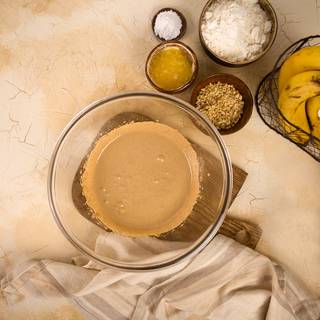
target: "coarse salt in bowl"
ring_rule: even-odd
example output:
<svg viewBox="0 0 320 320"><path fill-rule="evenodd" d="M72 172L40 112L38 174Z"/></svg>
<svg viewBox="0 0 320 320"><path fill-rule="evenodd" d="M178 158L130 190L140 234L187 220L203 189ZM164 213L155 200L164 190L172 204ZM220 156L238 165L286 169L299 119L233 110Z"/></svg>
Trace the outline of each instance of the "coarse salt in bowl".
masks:
<svg viewBox="0 0 320 320"><path fill-rule="evenodd" d="M152 27L154 35L161 41L167 41L178 40L182 38L185 33L187 25L186 19L182 13L176 9L167 7L169 8L164 8L158 11L154 16L152 20Z"/></svg>

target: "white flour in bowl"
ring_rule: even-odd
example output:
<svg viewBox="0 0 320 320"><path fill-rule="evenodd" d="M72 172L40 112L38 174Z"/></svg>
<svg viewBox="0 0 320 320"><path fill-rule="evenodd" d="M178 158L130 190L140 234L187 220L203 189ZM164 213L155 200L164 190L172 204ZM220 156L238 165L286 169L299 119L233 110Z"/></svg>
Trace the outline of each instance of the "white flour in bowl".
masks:
<svg viewBox="0 0 320 320"><path fill-rule="evenodd" d="M269 39L272 24L264 10L260 6L257 0L218 0L211 5L205 14L201 29L204 40L207 45L217 56L234 63L243 62L253 60L256 56L262 52Z"/></svg>

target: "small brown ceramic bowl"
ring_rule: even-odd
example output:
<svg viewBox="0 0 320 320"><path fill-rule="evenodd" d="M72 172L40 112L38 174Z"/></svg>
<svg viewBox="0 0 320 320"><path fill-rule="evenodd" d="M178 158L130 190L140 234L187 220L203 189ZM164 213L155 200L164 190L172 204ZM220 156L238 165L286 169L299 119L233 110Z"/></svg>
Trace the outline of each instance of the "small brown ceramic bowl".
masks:
<svg viewBox="0 0 320 320"><path fill-rule="evenodd" d="M253 98L249 88L244 82L235 76L230 74L215 74L200 82L194 89L192 93L191 99L191 103L196 109L196 103L200 90L206 86L211 83L215 83L219 82L233 85L235 89L239 91L242 96L244 102L244 106L242 115L238 122L232 127L228 129L219 129L220 134L225 135L234 133L238 131L246 125L250 118L252 113L253 107Z"/></svg>
<svg viewBox="0 0 320 320"><path fill-rule="evenodd" d="M181 39L185 33L186 32L187 24L186 18L184 16L181 12L174 8L166 7L167 8L163 8L157 12L154 16L152 20L152 29L155 36L158 40L162 41L166 41L166 40L158 36L155 32L155 22L157 17L159 13L166 11L174 11L180 17L182 24L182 26L179 34L176 38L169 40L171 41L175 41Z"/></svg>
<svg viewBox="0 0 320 320"><path fill-rule="evenodd" d="M272 24L272 26L268 42L261 53L253 58L253 59L240 62L235 62L229 61L215 54L215 52L210 49L207 45L202 34L202 23L203 25L205 15L209 8L213 3L218 0L209 0L204 7L200 16L199 23L199 36L201 44L208 56L215 62L225 66L232 67L240 67L245 66L254 62L263 57L269 50L272 46L275 40L277 34L278 26L278 22L276 14L274 9L270 3L266 0L260 0L258 1L261 7L266 13L270 20Z"/></svg>
<svg viewBox="0 0 320 320"><path fill-rule="evenodd" d="M165 41L167 42L163 42L154 48L149 54L147 58L145 66L145 70L146 76L151 85L159 91L165 93L167 93L172 94L181 92L185 90L190 87L195 80L197 76L198 72L198 61L196 55L192 49L183 43L178 41ZM178 47L183 49L187 53L189 57L192 62L192 76L188 82L182 86L176 89L170 90L164 89L160 87L152 80L152 76L150 74L150 63L154 55L161 50L165 48L171 46Z"/></svg>

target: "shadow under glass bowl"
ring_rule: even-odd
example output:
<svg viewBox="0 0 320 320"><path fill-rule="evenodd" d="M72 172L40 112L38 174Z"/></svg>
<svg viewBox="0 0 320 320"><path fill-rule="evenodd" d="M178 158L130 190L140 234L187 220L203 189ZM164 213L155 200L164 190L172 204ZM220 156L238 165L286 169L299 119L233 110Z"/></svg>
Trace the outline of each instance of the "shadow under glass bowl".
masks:
<svg viewBox="0 0 320 320"><path fill-rule="evenodd" d="M219 56L212 50L208 47L204 38L202 34L202 26L204 19L204 17L209 8L213 3L218 0L209 0L204 7L201 13L199 21L199 34L200 42L203 48L209 57L215 62L228 67L242 67L250 64L258 60L264 56L269 50L272 46L276 38L277 33L278 29L278 22L276 13L269 1L265 0L260 0L258 1L262 9L264 10L271 21L272 25L271 31L269 37L269 39L262 52L253 58L253 59L241 62L233 62L223 58Z"/></svg>
<svg viewBox="0 0 320 320"><path fill-rule="evenodd" d="M50 163L48 181L48 194L50 207L55 220L65 237L81 252L94 261L118 269L130 271L145 271L168 267L196 254L201 250L213 239L222 223L229 205L232 191L232 168L227 149L220 135L211 123L189 104L177 98L160 93L134 92L121 94L104 98L89 105L77 114L64 129L57 142ZM118 242L125 243L132 238L113 233L106 228L89 220L81 211L84 207L79 206L73 195L73 187L78 173L85 158L96 140L102 133L124 124L133 121L154 121L165 124L176 129L189 140L197 154L199 160L200 196L191 213L184 223L173 230L150 240L155 241L162 247L168 248L164 254L153 253L148 259L141 259L141 255L132 253L130 258L122 259L118 247ZM99 239L108 242L112 250L102 251L96 250L96 244ZM114 236L113 241L109 242L110 236ZM179 250L176 250L177 240L179 244ZM124 249L130 252L130 245Z"/></svg>

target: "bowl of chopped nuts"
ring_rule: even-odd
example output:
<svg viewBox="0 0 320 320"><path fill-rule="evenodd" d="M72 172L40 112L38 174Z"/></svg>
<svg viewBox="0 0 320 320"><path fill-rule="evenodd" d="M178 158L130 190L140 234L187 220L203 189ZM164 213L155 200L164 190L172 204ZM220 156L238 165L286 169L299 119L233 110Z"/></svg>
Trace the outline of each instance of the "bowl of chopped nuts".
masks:
<svg viewBox="0 0 320 320"><path fill-rule="evenodd" d="M230 74L215 74L200 82L193 90L191 98L191 104L197 109L209 118L222 135L233 134L245 126L251 117L253 106L253 98L249 88L244 82L235 76Z"/></svg>

